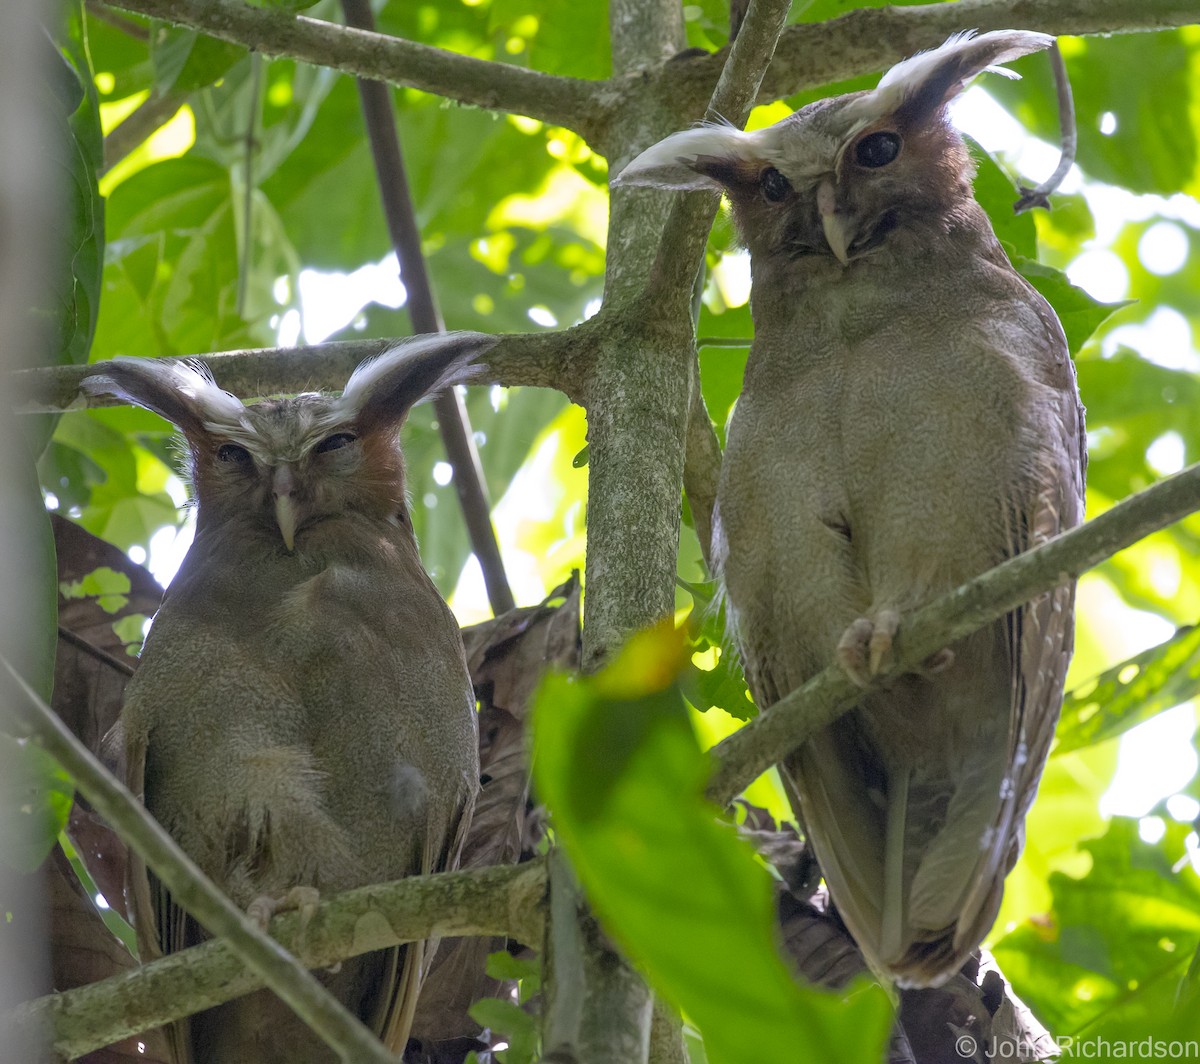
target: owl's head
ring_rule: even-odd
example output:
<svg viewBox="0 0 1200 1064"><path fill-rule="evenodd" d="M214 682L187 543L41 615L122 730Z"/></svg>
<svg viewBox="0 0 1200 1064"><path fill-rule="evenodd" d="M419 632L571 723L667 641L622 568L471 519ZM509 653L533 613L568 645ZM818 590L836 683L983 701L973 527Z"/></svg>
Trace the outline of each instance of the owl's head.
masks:
<svg viewBox="0 0 1200 1064"><path fill-rule="evenodd" d="M948 120L947 105L974 76L999 64L1051 46L1053 38L1040 32L998 31L978 35L958 34L936 49L910 57L888 71L875 89L816 101L769 128L748 132L712 123L672 135L638 155L620 174L617 182L687 190L713 186L727 192L740 230L752 256L834 256L844 264L884 245L892 232L928 221L944 229L954 222L955 210L971 198L972 165L961 139Z"/></svg>
<svg viewBox="0 0 1200 1064"><path fill-rule="evenodd" d="M219 388L206 366L196 362L120 357L96 366L80 385L87 394L110 394L158 413L181 429L189 452L193 489L198 505L198 533L208 526L229 523L279 535L290 552L299 536L323 521L352 511L377 520L407 523L404 466L397 433L411 407L426 395L452 382L499 338L478 333L454 333L415 338L357 367L339 398L308 394L247 404Z"/></svg>

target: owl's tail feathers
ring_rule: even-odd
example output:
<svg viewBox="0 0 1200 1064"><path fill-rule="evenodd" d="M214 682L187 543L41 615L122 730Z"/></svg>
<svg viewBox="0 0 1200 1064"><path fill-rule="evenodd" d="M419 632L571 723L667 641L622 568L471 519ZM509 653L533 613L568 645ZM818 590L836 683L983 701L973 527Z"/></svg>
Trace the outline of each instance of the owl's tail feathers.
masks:
<svg viewBox="0 0 1200 1064"><path fill-rule="evenodd" d="M943 787L922 786L911 767L895 763L886 772L886 790L863 786L861 776L850 777L824 744L831 741L828 735L815 738L798 753L797 788L801 796L803 817L834 902L873 971L903 987L940 986L962 966L994 922L1002 892L1004 868L995 869L980 841L995 818L995 809L983 799L997 790L980 772L978 786L961 789L946 809Z"/></svg>
<svg viewBox="0 0 1200 1064"><path fill-rule="evenodd" d="M882 911L880 942L882 956L886 959L900 956L906 937L905 858L908 812L908 798L911 768L905 767L890 778L887 811Z"/></svg>
<svg viewBox="0 0 1200 1064"><path fill-rule="evenodd" d="M425 949L425 941L418 941L409 944L403 948L403 960L399 964L399 974L395 979L393 996L385 1004L386 1010L377 1028L384 1044L395 1053L402 1054L409 1039L418 1000Z"/></svg>

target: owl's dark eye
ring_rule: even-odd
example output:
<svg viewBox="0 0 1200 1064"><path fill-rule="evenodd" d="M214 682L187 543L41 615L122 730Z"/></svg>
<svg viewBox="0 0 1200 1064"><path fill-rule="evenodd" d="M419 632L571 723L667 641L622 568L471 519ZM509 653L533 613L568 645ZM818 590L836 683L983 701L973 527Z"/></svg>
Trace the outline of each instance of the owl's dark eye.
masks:
<svg viewBox="0 0 1200 1064"><path fill-rule="evenodd" d="M350 433L343 432L334 434L321 441L315 448L315 453L326 453L340 449L356 441L357 437Z"/></svg>
<svg viewBox="0 0 1200 1064"><path fill-rule="evenodd" d="M887 131L880 131L871 134L860 140L855 147L855 159L859 165L868 168L880 168L892 162L899 153L901 142L897 134Z"/></svg>
<svg viewBox="0 0 1200 1064"><path fill-rule="evenodd" d="M251 456L247 449L239 445L231 443L225 443L217 449L217 458L220 462L238 465L245 465L251 461Z"/></svg>
<svg viewBox="0 0 1200 1064"><path fill-rule="evenodd" d="M772 202L780 202L791 192L790 182L780 171L773 167L768 167L760 174L760 184L765 198Z"/></svg>

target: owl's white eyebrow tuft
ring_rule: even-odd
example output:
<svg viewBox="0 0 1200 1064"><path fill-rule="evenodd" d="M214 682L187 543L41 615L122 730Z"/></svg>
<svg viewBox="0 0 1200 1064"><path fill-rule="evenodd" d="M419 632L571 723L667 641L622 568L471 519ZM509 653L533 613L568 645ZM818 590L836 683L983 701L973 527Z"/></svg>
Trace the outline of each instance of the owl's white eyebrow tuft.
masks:
<svg viewBox="0 0 1200 1064"><path fill-rule="evenodd" d="M998 73L1009 78L1020 78L1017 74L998 65L1048 47L1055 41L1053 36L1032 31L1000 30L977 35L976 30L965 30L951 36L939 47L913 55L896 64L883 75L875 90L853 103L852 107L866 116L881 117L895 111L913 91L919 87L950 59L961 58L972 52L991 53L992 63L981 65L963 79L964 83L984 72Z"/></svg>
<svg viewBox="0 0 1200 1064"><path fill-rule="evenodd" d="M206 428L213 431L236 431L249 427L245 406L240 399L219 387L207 366L200 361L182 361L170 364L169 369L173 384L179 392L189 398L199 412Z"/></svg>
<svg viewBox="0 0 1200 1064"><path fill-rule="evenodd" d="M775 149L775 136L771 127L749 132L741 130L727 123L711 122L670 135L647 149L631 161L617 176L617 182L636 183L640 174L676 165L690 166L698 157L710 156L735 160L755 158L764 161L776 162L778 153Z"/></svg>
<svg viewBox="0 0 1200 1064"><path fill-rule="evenodd" d="M383 378L397 371L403 364L420 362L431 351L445 347L453 335L436 333L408 340L360 364L351 374L340 398L336 399L326 420L332 423L355 416ZM461 358L452 360L441 377L423 389L423 394L429 394L457 381L472 356L465 351Z"/></svg>

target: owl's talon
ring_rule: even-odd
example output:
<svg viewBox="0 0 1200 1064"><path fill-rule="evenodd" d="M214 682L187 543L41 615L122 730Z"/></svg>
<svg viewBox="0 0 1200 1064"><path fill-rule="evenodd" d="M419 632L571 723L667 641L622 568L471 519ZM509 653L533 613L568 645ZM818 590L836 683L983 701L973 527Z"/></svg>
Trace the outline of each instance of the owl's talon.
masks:
<svg viewBox="0 0 1200 1064"><path fill-rule="evenodd" d="M899 612L893 609L883 609L873 617L861 617L852 622L839 641L836 651L836 660L854 683L861 687L868 687L876 674L891 663L893 640L899 626Z"/></svg>
<svg viewBox="0 0 1200 1064"><path fill-rule="evenodd" d="M874 629L872 622L866 617L856 619L845 631L836 647L836 659L852 682L861 687L868 686L871 679L868 650Z"/></svg>
<svg viewBox="0 0 1200 1064"><path fill-rule="evenodd" d="M262 895L255 898L247 908L247 915L265 932L272 918L282 911L298 911L300 918L300 932L301 936L316 912L320 901L320 892L316 887L298 885L292 887L281 897Z"/></svg>
<svg viewBox="0 0 1200 1064"><path fill-rule="evenodd" d="M248 917L256 924L261 931L266 932L269 924L278 907L278 900L267 895L262 895L255 898L247 908L246 912Z"/></svg>
<svg viewBox="0 0 1200 1064"><path fill-rule="evenodd" d="M878 674L884 666L891 664L893 640L899 626L899 612L893 609L884 609L876 615L870 643L870 654L869 669L872 676Z"/></svg>

